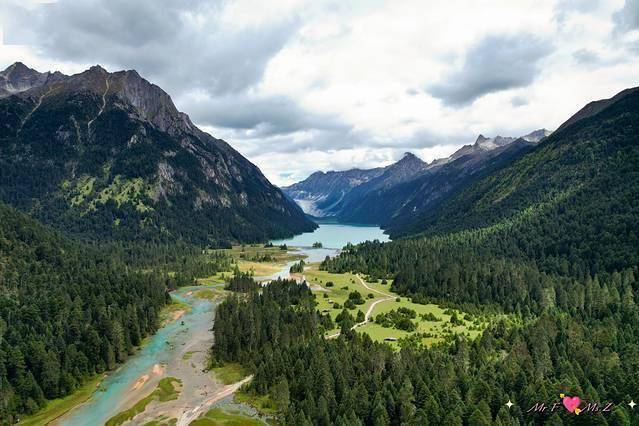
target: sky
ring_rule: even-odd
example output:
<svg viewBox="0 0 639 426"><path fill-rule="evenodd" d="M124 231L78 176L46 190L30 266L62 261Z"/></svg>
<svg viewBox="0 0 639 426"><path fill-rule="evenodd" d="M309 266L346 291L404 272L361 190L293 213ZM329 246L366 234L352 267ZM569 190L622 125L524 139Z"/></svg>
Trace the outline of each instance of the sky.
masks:
<svg viewBox="0 0 639 426"><path fill-rule="evenodd" d="M478 135L520 136L540 128L554 129L589 101L610 97L625 88L639 86L639 0L389 0L312 0L181 0L0 0L0 69L18 60L39 71L58 70L71 75L98 63L110 71L133 69L169 93L178 108L209 134L224 139L255 164L277 185L287 185L303 179L314 171L385 166L401 158L404 152L412 152L426 161L448 156L464 144L473 143Z"/></svg>

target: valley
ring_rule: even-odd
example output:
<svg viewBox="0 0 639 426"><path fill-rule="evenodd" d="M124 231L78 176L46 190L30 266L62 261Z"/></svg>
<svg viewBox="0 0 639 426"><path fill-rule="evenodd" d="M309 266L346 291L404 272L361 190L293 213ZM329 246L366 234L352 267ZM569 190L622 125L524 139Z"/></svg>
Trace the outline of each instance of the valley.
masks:
<svg viewBox="0 0 639 426"><path fill-rule="evenodd" d="M260 416L272 416L274 412L257 397L241 393L234 395L250 378L241 366L232 364L209 369L209 350L214 343L210 328L216 306L231 294L224 286L224 279L233 275L233 268L199 280L197 286L182 287L172 293L173 303L163 309L161 327L154 335L147 338L133 356L114 371L88 383L95 391L79 392L67 398L65 410L55 401L34 416L25 418L18 424L29 425L46 424L63 426L67 425L104 424L111 426L134 424L158 424L199 425L225 418L244 418L246 422L261 424ZM477 321L462 312L443 308L436 305L414 303L390 290L390 282L366 282L358 275L347 273L334 274L319 269L321 259L338 254L338 249L288 245L300 240L299 236L284 242L275 240L272 245L244 245L221 251L233 259L238 271L253 275L259 280L290 277L307 282L314 295L319 313L328 312L334 323L354 292L362 295L363 301L347 310L355 320L359 312L365 312L364 319L351 327L358 332L368 334L374 341L385 342L398 350L403 341L419 341L428 345L449 340L456 334L474 338L488 325L489 317L477 317ZM360 235L355 243L380 236L378 227L352 226L354 232L346 225L338 225L339 232L334 231L335 224L322 223L316 232L302 237L306 241L320 242L328 247L343 244L339 237ZM383 326L375 322L375 317L398 310L414 311L414 330L404 330L388 325ZM299 260L307 261L303 273L288 273L288 269ZM339 336L339 327L325 330L326 339ZM458 323L450 323L453 314L460 318ZM286 244L288 249L282 250L280 244Z"/></svg>
<svg viewBox="0 0 639 426"><path fill-rule="evenodd" d="M138 2L62 1L9 2L0 19L0 426L467 426L572 425L639 426L639 48L639 0L518 2L311 2L307 1Z"/></svg>

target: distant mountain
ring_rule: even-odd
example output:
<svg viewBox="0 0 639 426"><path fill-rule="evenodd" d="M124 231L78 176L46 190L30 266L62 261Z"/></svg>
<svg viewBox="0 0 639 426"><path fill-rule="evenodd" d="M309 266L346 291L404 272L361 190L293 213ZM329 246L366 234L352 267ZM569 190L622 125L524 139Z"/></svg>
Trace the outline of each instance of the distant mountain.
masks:
<svg viewBox="0 0 639 426"><path fill-rule="evenodd" d="M304 181L283 189L290 196L310 214L318 216L333 216L344 222L380 224L391 232L435 206L449 194L461 188L495 167L519 155L526 149L550 134L546 129L540 129L519 138L497 136L489 139L480 134L474 144L464 146L449 157L436 160L429 164L424 162L411 153L406 153L400 161L387 167L369 170L350 170L342 172L315 173ZM348 182L348 185L340 185L337 191L333 182Z"/></svg>
<svg viewBox="0 0 639 426"><path fill-rule="evenodd" d="M66 76L59 72L53 72L41 73L26 66L22 62L17 62L0 72L0 98L6 97L15 94L28 90L34 87L38 87L66 79Z"/></svg>
<svg viewBox="0 0 639 426"><path fill-rule="evenodd" d="M380 175L384 172L384 168L377 168L368 170L353 169L341 172L330 171L326 172L317 171L303 181L287 187L282 188L285 193L296 201L303 209L307 213L314 216L321 217L334 216L337 212L336 208L345 195L355 187L360 185Z"/></svg>
<svg viewBox="0 0 639 426"><path fill-rule="evenodd" d="M72 234L121 239L182 239L194 242L212 244L228 241L251 241L284 236L314 229L316 225L306 218L303 211L268 181L258 169L225 142L199 130L184 113L179 112L166 92L142 78L136 71L108 72L98 66L69 77L58 73L40 73L16 62L0 74L0 199L44 221Z"/></svg>
<svg viewBox="0 0 639 426"><path fill-rule="evenodd" d="M427 170L428 164L411 153L405 153L402 159L397 162L386 167L381 175L356 187L346 195L338 205L339 212L336 217L343 222L382 224L389 217L389 213L394 209L394 205L389 205L385 195L389 193L396 186L412 180L421 175Z"/></svg>

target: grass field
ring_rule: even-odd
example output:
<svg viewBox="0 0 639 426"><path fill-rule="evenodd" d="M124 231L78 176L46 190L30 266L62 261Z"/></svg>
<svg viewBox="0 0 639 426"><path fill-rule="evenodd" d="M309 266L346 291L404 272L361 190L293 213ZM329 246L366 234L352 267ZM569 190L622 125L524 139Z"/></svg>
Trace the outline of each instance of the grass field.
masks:
<svg viewBox="0 0 639 426"><path fill-rule="evenodd" d="M87 382L70 395L64 398L49 401L44 408L34 415L23 418L18 424L28 426L44 425L63 415L78 405L88 400L96 390L104 376L102 375L97 375Z"/></svg>
<svg viewBox="0 0 639 426"><path fill-rule="evenodd" d="M412 334L423 333L422 343L431 344L443 341L446 335L455 335L463 334L472 339L478 336L488 324L487 319L472 317L460 311L455 311L462 324L454 325L450 322L452 315L449 313L445 313L446 309L433 304L420 304L414 303L405 298L400 298L400 302L392 300L378 304L373 313L372 320L379 314L395 310L401 307L410 309L415 311L418 317L413 320L417 325L416 331L409 332L393 328L387 328L373 322L367 323L356 330L369 334L374 341L381 341L389 337L398 339L407 337ZM420 315L431 314L442 321L434 321L424 320ZM476 319L479 324L473 324ZM470 318L465 321L464 317ZM390 343L396 345L394 341Z"/></svg>
<svg viewBox="0 0 639 426"><path fill-rule="evenodd" d="M224 283L226 278L227 277L232 275L232 271L223 271L225 272L220 272L210 277L204 278L200 278L196 280L199 285L210 285Z"/></svg>
<svg viewBox="0 0 639 426"><path fill-rule="evenodd" d="M241 426L263 425L264 423L256 419L244 415L240 413L234 413L225 411L219 408L214 408L202 416L191 423L190 426L214 426L218 425Z"/></svg>
<svg viewBox="0 0 639 426"><path fill-rule="evenodd" d="M214 288L205 288L201 289L193 290L193 296L198 299L206 299L212 301L220 299L225 297L229 293L221 287Z"/></svg>
<svg viewBox="0 0 639 426"><path fill-rule="evenodd" d="M147 405L154 401L164 402L177 399L179 395L182 381L174 377L167 377L162 379L161 379L157 387L151 394L139 401L130 408L118 414L107 421L105 426L118 426L132 419L137 415L145 411Z"/></svg>
<svg viewBox="0 0 639 426"><path fill-rule="evenodd" d="M489 324L489 319L472 317L465 313L458 311L454 311L462 324L454 325L450 322L453 313L443 313L446 309L433 304L419 304L411 302L408 298L400 296L390 290L390 282L383 284L378 281L374 283L365 282L368 287L393 297L393 299L380 302L374 308L371 314L370 322L357 328L356 331L367 333L374 341L383 341L388 338L397 339L406 338L412 335L421 336L420 341L425 344L433 344L445 340L446 336L463 334L471 338L477 337ZM318 302L318 308L321 312L327 309L334 321L341 309L334 309L330 302L337 302L342 308L350 292L355 290L359 291L367 302L363 305L356 305L355 309L350 311L354 317L359 309L365 314L373 302L388 298L383 295L365 288L355 275L349 273L341 274L335 274L318 270L318 265L312 264L303 272ZM410 332L394 328L388 328L372 322L379 313L386 313L401 307L414 310L418 316L413 321L417 326L415 330ZM441 321L434 321L424 320L420 315L432 314ZM331 287L325 286L329 280L335 284ZM327 331L328 336L335 333L337 329ZM397 341L390 341L391 345L398 347ZM369 293L374 294L372 299L367 298Z"/></svg>
<svg viewBox="0 0 639 426"><path fill-rule="evenodd" d="M320 271L317 264L313 264L304 270L305 277L317 299L319 311L328 310L333 320L340 312L350 293L354 291L359 291L366 303L362 305L356 305L355 309L350 311L354 317L359 309L365 314L373 302L386 298L385 296L369 290L365 288L354 274L347 273L343 274L333 274L326 271ZM331 302L338 303L341 307L335 310ZM326 282L333 282L333 287L327 287ZM337 331L337 328L328 332L328 335ZM369 293L373 294L373 298L367 298ZM389 287L380 285L379 287ZM328 295L325 299L324 294ZM384 288L382 291L387 292Z"/></svg>

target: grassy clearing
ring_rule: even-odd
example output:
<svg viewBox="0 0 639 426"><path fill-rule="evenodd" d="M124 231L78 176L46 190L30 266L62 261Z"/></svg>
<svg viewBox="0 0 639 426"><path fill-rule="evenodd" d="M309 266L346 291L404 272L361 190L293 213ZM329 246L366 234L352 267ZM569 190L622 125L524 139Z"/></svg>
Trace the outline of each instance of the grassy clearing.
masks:
<svg viewBox="0 0 639 426"><path fill-rule="evenodd" d="M254 276L258 277L269 276L274 274L280 271L285 265L285 263L278 265L271 263L263 263L259 262L243 261L238 261L238 266L241 272L252 272Z"/></svg>
<svg viewBox="0 0 639 426"><path fill-rule="evenodd" d="M212 276L205 278L201 278L196 280L199 285L207 285L220 284L225 282L226 278L232 275L232 272L228 271L224 271L226 272L219 272Z"/></svg>
<svg viewBox="0 0 639 426"><path fill-rule="evenodd" d="M225 411L219 408L214 408L202 416L191 423L190 426L214 426L218 425L241 426L264 425L261 421L244 415L239 413L233 413Z"/></svg>
<svg viewBox="0 0 639 426"><path fill-rule="evenodd" d="M434 304L428 304L424 305L411 302L408 298L400 296L390 290L390 281L385 284L378 281L373 283L366 282L367 287L400 299L399 303L394 299L381 302L374 307L371 317L371 322L379 313L386 313L401 307L410 309L416 312L417 317L413 320L417 326L414 331L406 331L394 328L387 328L373 322L358 327L356 331L367 333L374 341L383 341L388 338L393 339L400 339L418 335L421 342L428 345L444 341L447 336L463 334L472 339L478 336L489 324L491 318L471 316L463 312L452 310L445 314L446 309ZM311 265L305 272L305 276L317 298L319 311L328 310L334 320L342 308L335 309L329 301L336 302L342 307L347 299L350 292L356 290L360 292L366 301L365 305L357 305L351 312L354 316L358 310L366 313L371 304L387 297L365 288L355 275L349 273L341 274L335 274L324 271L319 271L317 265ZM426 320L420 316L431 314L441 321ZM456 313L460 324L451 324L452 313ZM390 341L391 346L400 347L396 341ZM332 287L325 286L328 281L334 282ZM335 333L336 329L327 332L328 335ZM369 293L373 294L373 298L368 298Z"/></svg>
<svg viewBox="0 0 639 426"><path fill-rule="evenodd" d="M66 397L49 401L44 408L34 415L26 417L19 422L19 425L33 426L46 424L60 417L75 407L89 400L100 384L104 376L98 375L88 381L74 392Z"/></svg>
<svg viewBox="0 0 639 426"><path fill-rule="evenodd" d="M156 420L153 420L149 422L144 424L144 426L174 426L178 423L176 418L169 418L166 416L162 416Z"/></svg>
<svg viewBox="0 0 639 426"><path fill-rule="evenodd" d="M422 305L414 303L405 298L401 298L399 303L394 300L378 304L374 310L372 320L377 315L395 310L401 307L416 311L417 317L413 320L417 326L416 330L409 332L393 328L387 328L375 323L370 322L358 328L358 331L367 333L373 340L382 341L389 337L399 339L418 333L422 334L422 343L431 344L443 341L447 335L457 335L462 334L472 339L478 336L488 325L490 319L471 316L457 310L452 310L445 313L446 309L433 304ZM433 315L441 321L424 320L420 315ZM460 324L456 325L451 323L452 312L457 314ZM390 343L396 345L395 341Z"/></svg>
<svg viewBox="0 0 639 426"><path fill-rule="evenodd" d="M225 385L233 384L242 380L248 375L245 370L240 364L234 363L228 363L223 366L214 368L212 370L214 377Z"/></svg>
<svg viewBox="0 0 639 426"><path fill-rule="evenodd" d="M316 295L318 303L318 309L321 311L328 310L333 320L341 311L350 293L354 291L359 291L364 299L366 304L360 305L356 305L356 309L349 311L355 316L358 310L366 313L373 302L386 298L377 292L372 292L364 287L354 274L347 273L343 274L335 274L318 270L318 266L313 264L304 271L304 275L312 290ZM333 308L334 304L329 302L339 303L340 309ZM388 293L387 289L380 285L380 290L384 292ZM329 287L325 286L327 282L333 282L333 286ZM328 332L328 335L338 330L337 328ZM369 293L373 294L373 298L368 298ZM377 306L387 303L383 302ZM323 297L325 293L328 297Z"/></svg>
<svg viewBox="0 0 639 426"><path fill-rule="evenodd" d="M298 260L304 257L294 251L288 250L281 250L278 246L270 247L266 247L262 244L252 244L254 245L234 246L230 249L223 250L237 260L260 262L266 261L267 262L284 264L288 262ZM265 258L269 258L269 260L262 260Z"/></svg>
<svg viewBox="0 0 639 426"><path fill-rule="evenodd" d="M118 414L107 421L105 425L108 426L118 426L132 419L137 415L145 411L146 407L153 401L164 402L177 399L181 390L181 380L173 377L167 377L162 379L161 379L155 390L149 395L139 401L130 408Z"/></svg>
<svg viewBox="0 0 639 426"><path fill-rule="evenodd" d="M214 301L224 297L229 293L222 288L204 288L193 291L193 296L198 299L204 299Z"/></svg>

